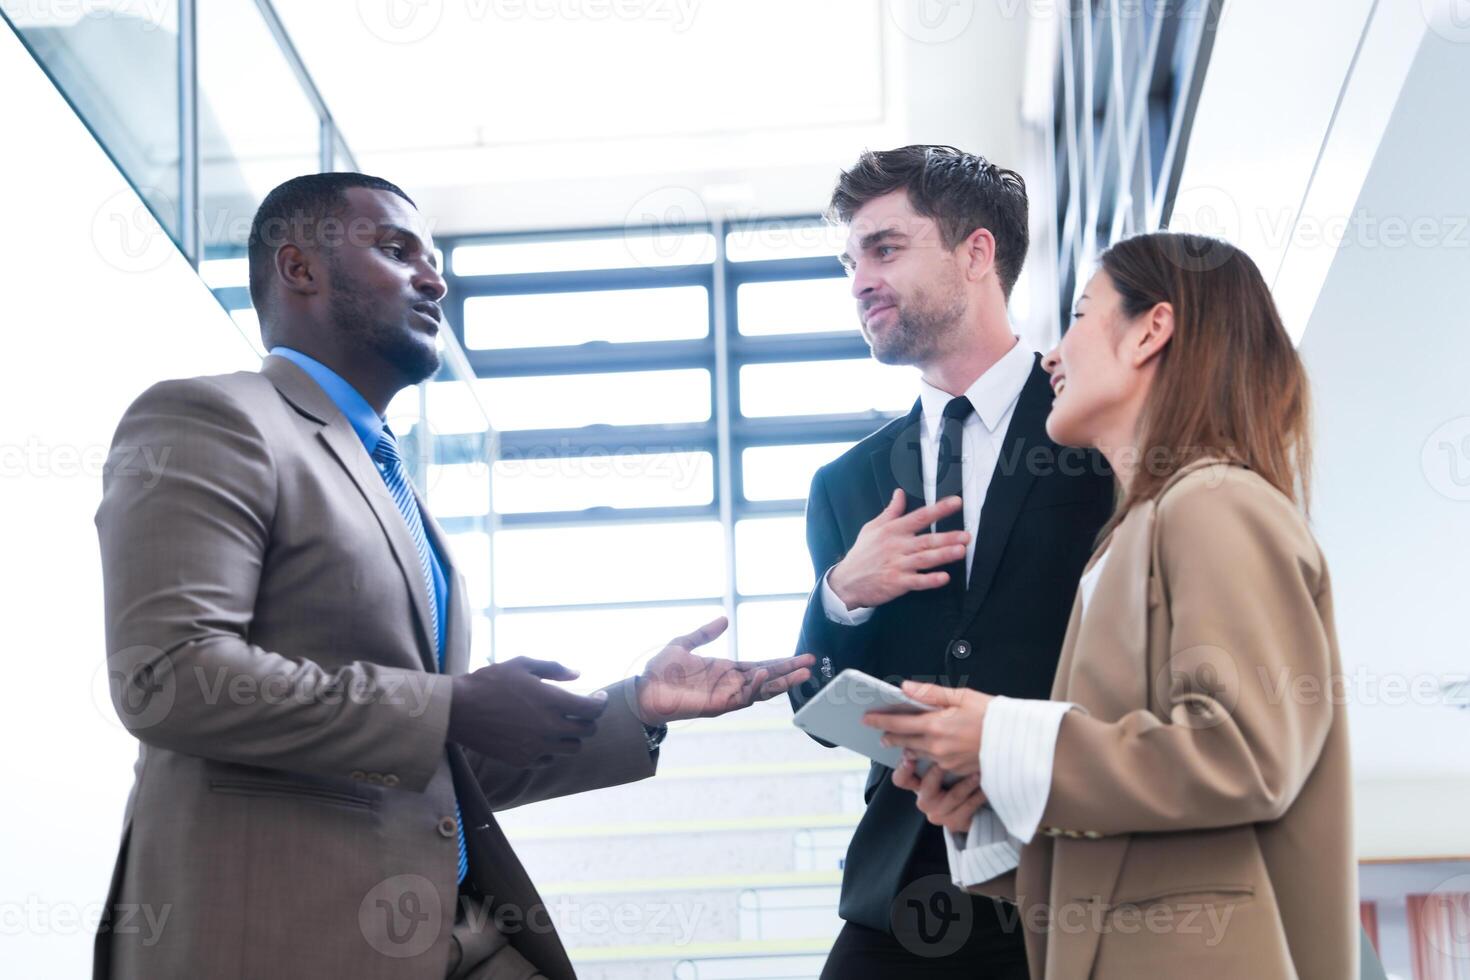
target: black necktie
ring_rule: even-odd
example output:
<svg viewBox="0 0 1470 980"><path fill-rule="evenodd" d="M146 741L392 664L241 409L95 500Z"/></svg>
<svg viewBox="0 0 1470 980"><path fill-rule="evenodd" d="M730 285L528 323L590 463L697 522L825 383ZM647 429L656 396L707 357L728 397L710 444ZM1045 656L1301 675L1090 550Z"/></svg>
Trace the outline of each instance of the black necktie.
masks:
<svg viewBox="0 0 1470 980"><path fill-rule="evenodd" d="M935 502L950 496L962 496L964 491L962 458L963 452L963 429L965 421L973 412L973 405L967 397L961 396L951 400L944 409L941 421L936 469ZM949 590L963 596L966 586L966 562L962 557L957 561L942 568L950 574ZM964 530L964 514L962 508L937 522L935 529L937 533Z"/></svg>

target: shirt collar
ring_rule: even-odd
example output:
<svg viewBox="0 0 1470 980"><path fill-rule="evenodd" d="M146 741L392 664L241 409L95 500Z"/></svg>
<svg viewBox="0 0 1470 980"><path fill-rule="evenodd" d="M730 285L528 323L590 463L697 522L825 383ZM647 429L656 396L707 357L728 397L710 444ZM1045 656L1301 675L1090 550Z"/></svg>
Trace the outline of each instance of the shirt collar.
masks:
<svg viewBox="0 0 1470 980"><path fill-rule="evenodd" d="M309 375L328 396L351 425L370 456L380 441L385 422L358 391L337 373L317 360L296 350L281 345L270 349L270 354L280 356L294 363Z"/></svg>
<svg viewBox="0 0 1470 980"><path fill-rule="evenodd" d="M1017 338L1008 352L972 383L965 393L971 402L977 415L989 431L993 433L1006 413L1018 398L1029 377L1035 362L1035 353ZM937 439L944 409L954 396L920 379L920 396L925 427L931 440Z"/></svg>

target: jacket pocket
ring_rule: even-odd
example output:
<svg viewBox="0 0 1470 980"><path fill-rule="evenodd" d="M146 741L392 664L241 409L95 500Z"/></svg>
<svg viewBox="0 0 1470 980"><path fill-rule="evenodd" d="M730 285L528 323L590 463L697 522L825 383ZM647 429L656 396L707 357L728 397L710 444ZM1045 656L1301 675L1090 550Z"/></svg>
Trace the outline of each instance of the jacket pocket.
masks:
<svg viewBox="0 0 1470 980"><path fill-rule="evenodd" d="M340 791L327 788L259 779L236 778L210 778L209 785L211 792L230 795L301 800L307 802L365 810L376 809L376 800L346 791Z"/></svg>
<svg viewBox="0 0 1470 980"><path fill-rule="evenodd" d="M1141 896L1116 899L1111 906L1112 911L1140 908L1163 904L1170 905L1233 905L1252 900L1255 896L1255 889L1252 885L1234 884L1227 885L1207 884L1191 884L1147 893Z"/></svg>

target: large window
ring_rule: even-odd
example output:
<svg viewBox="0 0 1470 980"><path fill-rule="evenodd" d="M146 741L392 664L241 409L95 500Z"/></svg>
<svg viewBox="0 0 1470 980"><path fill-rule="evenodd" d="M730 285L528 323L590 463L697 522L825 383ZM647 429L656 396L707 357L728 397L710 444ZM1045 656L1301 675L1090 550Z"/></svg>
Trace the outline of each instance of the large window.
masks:
<svg viewBox="0 0 1470 980"><path fill-rule="evenodd" d="M1168 226L1198 94L1212 48L1223 0L1153 0L1144 4L1119 0L1069 0L1059 22L1059 64L1055 79L1053 124L1060 323L1069 324L1072 299L1082 288L1100 250L1118 239Z"/></svg>

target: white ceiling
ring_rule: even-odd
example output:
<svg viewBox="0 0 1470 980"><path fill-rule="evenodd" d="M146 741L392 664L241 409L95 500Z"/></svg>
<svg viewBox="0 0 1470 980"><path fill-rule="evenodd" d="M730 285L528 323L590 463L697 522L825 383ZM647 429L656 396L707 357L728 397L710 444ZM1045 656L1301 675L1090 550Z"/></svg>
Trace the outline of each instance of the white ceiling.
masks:
<svg viewBox="0 0 1470 980"><path fill-rule="evenodd" d="M1017 166L1028 5L915 0L276 0L279 14L364 170L398 182L419 201L439 233L621 224L649 211L701 218L700 212L744 217L820 211L838 167L851 162L861 148L946 141Z"/></svg>

